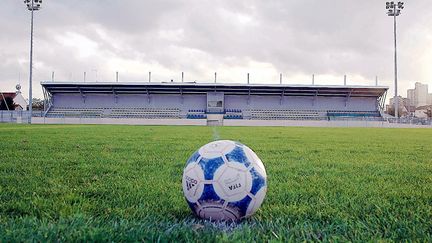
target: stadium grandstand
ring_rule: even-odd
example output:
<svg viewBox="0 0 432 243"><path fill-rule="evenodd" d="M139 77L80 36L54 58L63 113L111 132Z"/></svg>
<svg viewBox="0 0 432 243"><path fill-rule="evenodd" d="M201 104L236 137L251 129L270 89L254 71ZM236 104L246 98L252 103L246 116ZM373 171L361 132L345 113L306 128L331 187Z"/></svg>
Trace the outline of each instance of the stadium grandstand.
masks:
<svg viewBox="0 0 432 243"><path fill-rule="evenodd" d="M378 86L334 86L312 85L255 84L188 83L190 82L178 83L173 82L161 83L140 82L134 83L95 83L59 82L42 82L45 99L45 109L43 116L47 118L72 118L141 119L176 119L207 120L208 124L223 124L223 120L322 120L355 119L382 120L382 112L388 87Z"/></svg>

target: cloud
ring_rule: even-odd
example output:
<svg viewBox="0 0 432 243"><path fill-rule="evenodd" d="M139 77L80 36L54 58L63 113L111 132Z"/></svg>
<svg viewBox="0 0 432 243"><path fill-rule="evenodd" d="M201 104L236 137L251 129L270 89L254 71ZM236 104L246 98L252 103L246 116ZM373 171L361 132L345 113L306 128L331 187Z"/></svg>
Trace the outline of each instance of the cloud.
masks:
<svg viewBox="0 0 432 243"><path fill-rule="evenodd" d="M46 0L35 18L35 56L34 89L36 98L42 96L38 82L51 79L51 72L55 71L56 80L82 80L85 71L89 80L96 79L96 73L99 81L114 81L116 71L120 71L120 81L147 81L150 70L154 81L180 80L181 71L185 72L187 80L212 81L216 71L221 82L245 82L247 73L251 73L251 81L257 83L278 83L279 73L283 73L285 82L296 83L310 83L312 74L316 74L316 82L322 84L342 84L344 74L348 75L350 84L374 84L375 76L380 76L380 84L393 87L393 38L392 19L385 14L385 1L369 0L364 1L340 0L327 1L311 0L272 0L264 1L254 0L222 1L198 0L170 0L148 1L137 0L51 1ZM399 49L400 87L402 94L417 81L432 85L430 67L432 52L432 13L428 9L428 0L406 1L406 7L399 19ZM0 34L0 90L11 90L19 80L24 90L28 90L29 15L21 1L6 0L1 9Z"/></svg>

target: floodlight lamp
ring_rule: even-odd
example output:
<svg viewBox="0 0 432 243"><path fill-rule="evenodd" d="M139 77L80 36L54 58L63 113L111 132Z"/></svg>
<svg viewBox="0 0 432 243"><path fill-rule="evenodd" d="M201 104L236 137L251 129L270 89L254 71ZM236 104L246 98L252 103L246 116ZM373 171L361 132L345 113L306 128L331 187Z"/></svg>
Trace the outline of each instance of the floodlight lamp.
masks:
<svg viewBox="0 0 432 243"><path fill-rule="evenodd" d="M390 7L390 2L386 2L386 9L389 9Z"/></svg>
<svg viewBox="0 0 432 243"><path fill-rule="evenodd" d="M398 2L398 8L400 9L404 9L404 2Z"/></svg>
<svg viewBox="0 0 432 243"><path fill-rule="evenodd" d="M24 0L24 2L27 6L28 10L33 11L39 10L41 8L42 0Z"/></svg>

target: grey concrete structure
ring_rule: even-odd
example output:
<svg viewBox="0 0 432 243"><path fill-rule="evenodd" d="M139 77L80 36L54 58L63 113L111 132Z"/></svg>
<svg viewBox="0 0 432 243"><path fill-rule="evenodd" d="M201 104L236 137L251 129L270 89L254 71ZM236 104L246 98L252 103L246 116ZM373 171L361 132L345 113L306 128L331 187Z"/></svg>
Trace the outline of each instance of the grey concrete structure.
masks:
<svg viewBox="0 0 432 243"><path fill-rule="evenodd" d="M107 118L114 119L118 118L149 119L205 119L209 117L213 120L222 122L224 120L328 120L339 117L364 118L379 118L384 105L385 97L388 87L376 86L333 86L311 85L253 84L241 84L165 83L152 83L148 82L134 83L87 83L65 82L42 82L46 103L44 116L50 118L62 118L66 117L85 118Z"/></svg>

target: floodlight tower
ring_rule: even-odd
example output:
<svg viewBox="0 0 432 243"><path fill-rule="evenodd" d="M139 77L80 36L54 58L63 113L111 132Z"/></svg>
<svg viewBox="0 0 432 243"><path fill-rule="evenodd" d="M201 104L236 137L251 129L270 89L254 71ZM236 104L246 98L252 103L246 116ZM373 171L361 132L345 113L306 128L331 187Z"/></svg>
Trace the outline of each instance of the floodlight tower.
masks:
<svg viewBox="0 0 432 243"><path fill-rule="evenodd" d="M398 2L396 3L393 1L389 2L386 2L386 9L388 10L387 15L394 18L394 62L395 82L395 95L394 99L395 105L395 116L398 121L399 115L399 110L398 89L397 83L398 79L397 60L397 24L396 17L400 15L401 14L401 10L404 9L404 3L402 2Z"/></svg>
<svg viewBox="0 0 432 243"><path fill-rule="evenodd" d="M24 0L25 5L26 3L27 8L31 13L31 26L30 47L30 62L29 83L29 114L30 112L29 119L29 123L31 123L32 113L32 89L33 59L33 31L34 15L34 11L40 10L42 2L42 0Z"/></svg>

